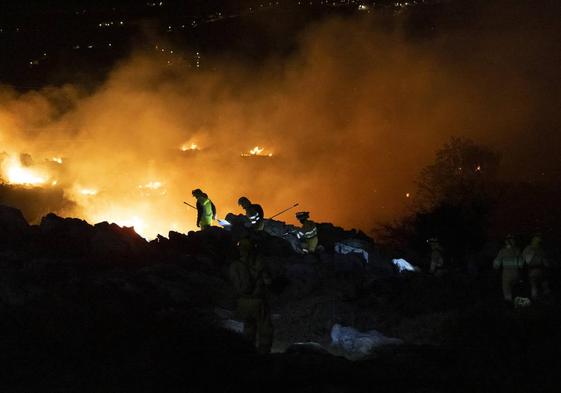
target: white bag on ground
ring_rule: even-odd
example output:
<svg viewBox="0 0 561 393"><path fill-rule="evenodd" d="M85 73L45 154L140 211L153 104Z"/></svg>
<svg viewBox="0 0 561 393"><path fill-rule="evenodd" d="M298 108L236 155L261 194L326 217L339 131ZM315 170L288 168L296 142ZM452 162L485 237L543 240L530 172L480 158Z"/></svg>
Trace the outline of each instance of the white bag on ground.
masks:
<svg viewBox="0 0 561 393"><path fill-rule="evenodd" d="M332 345L338 347L351 354L355 357L359 357L367 355L377 348L387 345L394 345L403 344L402 340L395 338L390 338L375 330L373 330L363 333L351 327L345 327L335 323L331 331Z"/></svg>

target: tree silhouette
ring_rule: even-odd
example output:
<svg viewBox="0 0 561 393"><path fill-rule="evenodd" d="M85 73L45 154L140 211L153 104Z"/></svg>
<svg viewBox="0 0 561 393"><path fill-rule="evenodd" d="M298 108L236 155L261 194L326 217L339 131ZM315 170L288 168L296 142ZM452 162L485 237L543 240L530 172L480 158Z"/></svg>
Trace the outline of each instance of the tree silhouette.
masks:
<svg viewBox="0 0 561 393"><path fill-rule="evenodd" d="M429 165L422 170L417 186L416 207L420 210L429 210L444 202L451 204L470 204L475 201L486 202L494 198L496 192L497 176L500 160L499 154L485 146L479 145L468 139L454 137L436 152L435 162Z"/></svg>

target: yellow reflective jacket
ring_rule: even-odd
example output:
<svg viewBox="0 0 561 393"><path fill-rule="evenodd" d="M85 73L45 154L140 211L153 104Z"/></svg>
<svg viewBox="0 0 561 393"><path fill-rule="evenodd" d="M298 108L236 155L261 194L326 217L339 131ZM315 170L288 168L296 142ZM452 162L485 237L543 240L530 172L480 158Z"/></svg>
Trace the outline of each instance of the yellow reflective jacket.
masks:
<svg viewBox="0 0 561 393"><path fill-rule="evenodd" d="M206 197L202 196L197 199L197 213L198 211L197 223L200 228L204 228L209 226L212 224L213 214L213 205L210 199Z"/></svg>

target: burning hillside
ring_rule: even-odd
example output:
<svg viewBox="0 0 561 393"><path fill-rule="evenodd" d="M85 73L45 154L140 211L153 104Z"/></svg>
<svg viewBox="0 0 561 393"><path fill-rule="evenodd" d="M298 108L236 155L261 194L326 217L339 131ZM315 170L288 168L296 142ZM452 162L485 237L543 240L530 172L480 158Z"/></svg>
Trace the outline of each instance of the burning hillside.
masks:
<svg viewBox="0 0 561 393"><path fill-rule="evenodd" d="M85 92L80 86L65 85L21 93L7 87L0 88L0 145L2 182L12 186L62 190L68 203L56 213L81 217L93 222L105 220L133 226L148 238L172 229L183 231L195 229L193 213L182 204L196 187L206 190L222 215L239 209L235 202L243 194L264 205L266 216L296 200L317 219L369 230L378 221L394 218L414 202L415 196L410 193L419 170L430 161L436 148L453 135L464 135L483 144L502 147L505 171L529 178L539 175L543 179L554 175L559 163L544 161L545 153L531 155L527 152L554 149L555 143L544 145L532 133L537 129L557 130L559 123L555 107L558 82L557 68L542 67L543 47L556 36L557 28L547 23L540 31L533 28L531 15L516 24L502 26L498 33L492 18L482 17L476 29L466 20L444 38L437 36L416 41L399 29L389 32L370 22L385 17L365 14L365 20L327 20L310 28L294 54L274 61L261 68L215 58L206 60L218 67L195 70L169 65L151 52L138 52L120 63L99 87ZM552 96L544 100L538 86L547 85ZM457 55L467 47L471 56L458 62Z"/></svg>

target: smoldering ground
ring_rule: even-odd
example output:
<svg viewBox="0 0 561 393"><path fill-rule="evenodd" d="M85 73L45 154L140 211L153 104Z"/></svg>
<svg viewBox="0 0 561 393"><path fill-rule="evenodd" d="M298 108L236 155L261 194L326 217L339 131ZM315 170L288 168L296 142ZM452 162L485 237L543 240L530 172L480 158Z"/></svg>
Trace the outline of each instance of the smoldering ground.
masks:
<svg viewBox="0 0 561 393"><path fill-rule="evenodd" d="M44 187L60 187L75 205L58 213L83 217L90 221L108 220L135 227L146 235L194 228L194 215L182 203L194 188L203 188L219 206L219 214L238 210L236 199L243 194L264 205L267 215L297 202L316 219L369 230L377 222L396 217L412 203L418 171L432 160L434 152L451 136L464 136L493 147L502 152L504 175L555 179L560 165L555 158L560 120L555 107L559 101L560 29L555 17L560 6L543 2L524 3L507 1L485 6L464 3L444 5L448 12L412 11L396 15L388 13L329 18L310 26L301 34L296 51L287 57L273 57L258 67L215 55L206 61L220 65L217 70L169 65L151 51L138 51L122 61L93 93L73 84L19 94L5 85L0 94L0 141L4 154L2 179L9 182L8 163L15 156L25 168L38 173ZM241 157L256 145L273 157ZM21 162L22 152L32 158Z"/></svg>

